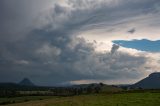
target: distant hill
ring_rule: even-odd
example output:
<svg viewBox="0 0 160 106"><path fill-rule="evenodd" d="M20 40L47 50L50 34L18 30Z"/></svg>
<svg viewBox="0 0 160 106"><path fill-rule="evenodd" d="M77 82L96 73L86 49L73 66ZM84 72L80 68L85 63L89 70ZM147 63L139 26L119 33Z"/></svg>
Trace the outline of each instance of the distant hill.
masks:
<svg viewBox="0 0 160 106"><path fill-rule="evenodd" d="M86 84L74 85L70 87L75 88L89 88L87 87L94 88L98 88L96 87L100 88L100 92L105 93L110 93L122 91L122 88L121 88L117 86L112 85L108 85L101 83L97 84L99 83L92 83L90 84Z"/></svg>
<svg viewBox="0 0 160 106"><path fill-rule="evenodd" d="M26 86L35 86L33 82L31 82L28 78L24 78L23 80L19 82L19 85Z"/></svg>
<svg viewBox="0 0 160 106"><path fill-rule="evenodd" d="M156 72L149 75L149 76L136 83L133 85L131 86L133 87L135 87L133 88L137 87L145 89L160 89L160 72Z"/></svg>

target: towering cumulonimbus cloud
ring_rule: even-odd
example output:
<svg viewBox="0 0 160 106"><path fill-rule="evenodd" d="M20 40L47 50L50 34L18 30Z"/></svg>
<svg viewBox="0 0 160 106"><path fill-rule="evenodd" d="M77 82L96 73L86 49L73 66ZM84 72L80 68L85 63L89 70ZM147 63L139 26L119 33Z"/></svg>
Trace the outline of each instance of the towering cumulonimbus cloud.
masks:
<svg viewBox="0 0 160 106"><path fill-rule="evenodd" d="M83 32L100 28L108 28L123 24L130 21L134 16L142 15L145 7L147 10L152 8L151 12L152 14L155 9L153 5L158 2L154 1L147 0L144 2L136 0L135 1L117 0L110 1L106 0L66 0L66 2L58 3L58 2L53 4L53 7L45 11L41 17L41 15L36 18L36 25L33 21L30 28L26 30L24 26L24 33L17 33L16 29L22 28L21 25L21 21L26 22L32 22L27 19L20 15L21 11L17 13L16 21L11 19L5 18L0 16L1 21L3 21L3 25L0 26L6 29L0 33L6 36L0 36L0 81L16 81L23 77L31 77L37 84L44 85L53 85L59 83L69 82L75 80L88 80L92 79L97 80L121 80L123 79L127 81L140 78L147 74L145 67L153 67L155 65L155 61L150 64L150 57L142 54L148 54L143 52L134 50L126 49L118 46L120 45L113 44L112 47L108 47L109 51L97 52L96 48L99 42L96 38L94 42L89 41L84 37L79 36L79 34L83 34ZM7 11L8 16L13 15L9 13L11 11ZM106 35L106 39L109 39L110 36ZM15 22L13 27L10 23ZM24 5L21 0L19 3ZM115 29L110 32L118 30L119 29ZM87 33L83 35L87 37ZM14 40L11 38L16 38L18 39ZM136 11L134 6L137 6ZM5 33L9 30L10 33ZM16 11L14 9L11 13ZM20 18L20 22L18 23L19 18ZM129 7L129 10L125 9ZM1 14L5 14L5 10L4 12ZM116 55L110 55L116 53ZM0 9L1 11L5 9ZM28 12L26 8L27 14Z"/></svg>

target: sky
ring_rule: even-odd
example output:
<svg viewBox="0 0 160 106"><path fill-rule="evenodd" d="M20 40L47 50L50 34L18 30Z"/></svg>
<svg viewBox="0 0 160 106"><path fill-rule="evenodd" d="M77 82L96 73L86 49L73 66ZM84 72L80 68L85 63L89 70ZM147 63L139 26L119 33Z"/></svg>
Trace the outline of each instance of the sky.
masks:
<svg viewBox="0 0 160 106"><path fill-rule="evenodd" d="M108 84L127 84L134 83L147 76L151 73L160 71L160 0L0 0L0 82L18 82L22 79L27 77L28 78L38 85L59 85L101 82Z"/></svg>

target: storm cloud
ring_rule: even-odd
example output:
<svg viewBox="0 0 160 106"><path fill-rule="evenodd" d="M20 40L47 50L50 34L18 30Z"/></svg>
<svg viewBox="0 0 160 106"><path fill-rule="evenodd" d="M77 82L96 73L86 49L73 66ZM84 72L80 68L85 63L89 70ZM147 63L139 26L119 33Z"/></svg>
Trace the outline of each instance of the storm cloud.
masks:
<svg viewBox="0 0 160 106"><path fill-rule="evenodd" d="M151 1L149 0L142 1L134 0L136 1L126 0L112 0L114 1L102 0L98 1L92 0L73 0L61 1L61 3L55 2L51 6L47 11L46 7L51 1L47 0L45 7L43 2L37 2L37 0L34 3L30 1L24 0L25 2L18 0L11 1L7 0L2 0L0 3L0 9L1 13L0 22L2 23L0 26L0 82L13 81L17 81L24 77L28 77L33 79L37 84L42 85L52 85L61 83L68 82L75 80L88 80L92 79L97 80L132 79L142 78L146 73L145 69L148 59L148 58L143 55L139 54L135 55L130 54L124 51L117 51L119 48L119 46L114 44L111 51L101 52L96 51L95 43L87 41L87 39L77 36L85 31L91 30L103 27L107 27L121 24L139 15L146 14L153 14L158 12L157 7L154 5L160 2L156 0ZM24 8L24 10L19 10L20 8ZM110 55L115 53L116 51L116 55ZM22 6L17 8L18 5Z"/></svg>

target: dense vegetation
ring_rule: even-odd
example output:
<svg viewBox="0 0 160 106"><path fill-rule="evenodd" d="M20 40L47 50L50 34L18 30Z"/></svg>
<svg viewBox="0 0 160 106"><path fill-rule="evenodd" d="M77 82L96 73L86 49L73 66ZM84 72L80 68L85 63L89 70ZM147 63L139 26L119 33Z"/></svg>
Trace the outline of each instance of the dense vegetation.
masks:
<svg viewBox="0 0 160 106"><path fill-rule="evenodd" d="M98 93L102 92L106 92L109 91L107 92L115 91L113 92L119 91L122 89L114 86L109 86L101 83L99 84L90 84L78 85L67 87L46 87L30 86L22 86L11 84L6 84L2 86L1 84L0 89L0 97L10 97L27 96L69 96L85 94Z"/></svg>

